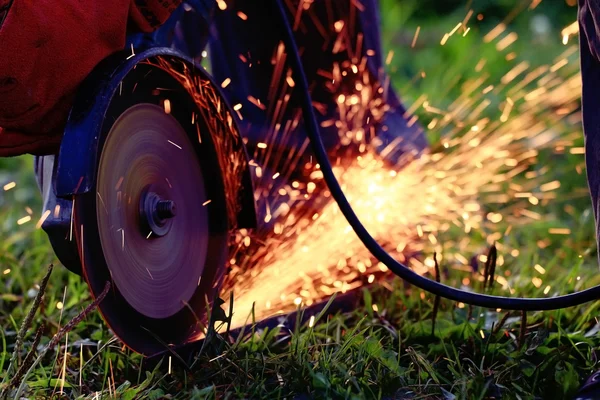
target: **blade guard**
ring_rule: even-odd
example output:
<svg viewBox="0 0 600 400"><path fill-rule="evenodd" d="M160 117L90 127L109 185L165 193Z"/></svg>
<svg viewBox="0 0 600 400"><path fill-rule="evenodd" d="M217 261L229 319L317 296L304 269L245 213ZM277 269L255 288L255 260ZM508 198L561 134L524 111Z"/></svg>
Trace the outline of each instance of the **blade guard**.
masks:
<svg viewBox="0 0 600 400"><path fill-rule="evenodd" d="M165 48L152 48L139 54L121 52L113 55L102 61L81 85L69 117L57 159L53 182L54 182L56 198L68 198L88 192L94 187L99 155L101 132L106 113L114 95L119 93L120 84L128 74L132 72L139 63L157 57L166 57L176 60L212 83L217 91L219 87L202 67L197 66L190 60L179 52ZM236 153L243 154L245 166L241 184L242 189L238 196L237 228L255 228L257 223L252 180L248 162L248 156L238 129L233 129L237 137L232 142L238 147ZM233 110L222 95L220 100L231 110ZM234 119L232 123L237 126L238 121ZM230 113L235 118L236 113Z"/></svg>

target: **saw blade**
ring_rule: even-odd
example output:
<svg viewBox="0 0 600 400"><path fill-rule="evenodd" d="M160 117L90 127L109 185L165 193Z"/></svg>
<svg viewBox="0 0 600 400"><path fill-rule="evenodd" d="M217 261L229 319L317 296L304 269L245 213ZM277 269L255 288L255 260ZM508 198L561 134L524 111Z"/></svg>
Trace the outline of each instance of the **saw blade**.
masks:
<svg viewBox="0 0 600 400"><path fill-rule="evenodd" d="M195 149L188 136L176 119L159 106L152 104L138 104L125 111L114 124L104 144L98 167L96 212L102 251L114 283L129 305L143 315L153 318L167 318L177 313L187 304L199 285L206 261L209 236L209 223L206 205L208 201L202 172ZM155 209L158 203L175 206L175 215L163 219L156 217L155 230L147 219L153 219L152 210L144 214L144 204L154 205Z"/></svg>

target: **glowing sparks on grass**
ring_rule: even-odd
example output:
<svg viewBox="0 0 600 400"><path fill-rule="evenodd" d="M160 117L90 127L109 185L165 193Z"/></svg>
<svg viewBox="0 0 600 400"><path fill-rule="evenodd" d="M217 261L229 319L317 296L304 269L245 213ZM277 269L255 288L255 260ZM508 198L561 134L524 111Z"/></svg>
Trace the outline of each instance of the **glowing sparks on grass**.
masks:
<svg viewBox="0 0 600 400"><path fill-rule="evenodd" d="M578 105L580 91L576 47L571 46L552 65L535 67L524 61L512 64L499 82L490 82L485 71L486 59L477 60L472 67L480 75L462 82L462 94L445 109L424 95L416 100L406 115L425 115L429 120L428 129L442 137L441 142L433 144L433 151L400 170L385 163L368 144L374 135L375 127L389 110L384 100L388 82L377 83L365 72L366 59L334 65L331 71L319 71L337 102L339 119L323 122L322 128L336 127L342 142L341 154L350 144L359 148L351 157L332 158L336 174L351 204L371 234L400 261L406 262L419 274L431 273L434 265L431 255L435 250L450 268L471 273L468 256L479 250L471 247L468 236L483 229L490 242L500 240L505 232L496 232L495 224L504 221L514 226L542 216L531 207L546 204L555 197L554 191L561 185L543 179L548 167L535 165L540 151L558 151L571 146L570 154L584 154L574 141L580 137ZM274 149L283 147L301 118L298 111L291 122L280 119L288 103L294 86L285 78L285 49L280 45L274 56L275 72L269 98L276 101L264 104L274 121L265 143L260 142L252 163L257 181L257 198L263 199L269 230L256 239L243 230L236 239L242 250L232 261L222 297L229 298L229 291L235 291L233 326L243 325L254 303L256 319L294 310L299 304L310 305L339 291L344 292L389 276L387 269L370 256L324 188L319 167L311 162L300 164L306 144L282 158ZM504 34L509 27L502 22L483 38L501 52L518 40L515 33ZM337 20L334 24L334 51L360 52L358 42L345 49L336 46L351 23ZM574 135L560 137L553 126L573 126ZM500 252L516 257L520 252L497 243ZM448 37L458 31L468 32L467 18L449 33ZM306 179L288 181L294 170L302 170ZM496 279L504 290L509 290L509 281L499 274ZM390 155L402 142L389 144L383 155ZM462 231L463 240L456 242L449 239L456 230ZM551 228L551 234L569 234L564 228ZM536 277L531 282L537 287L543 286L542 278ZM525 183L513 183L515 177L524 177ZM394 56L391 51L385 60L388 65ZM418 122L415 116L410 118L409 125ZM505 261L502 255L498 260L500 267Z"/></svg>

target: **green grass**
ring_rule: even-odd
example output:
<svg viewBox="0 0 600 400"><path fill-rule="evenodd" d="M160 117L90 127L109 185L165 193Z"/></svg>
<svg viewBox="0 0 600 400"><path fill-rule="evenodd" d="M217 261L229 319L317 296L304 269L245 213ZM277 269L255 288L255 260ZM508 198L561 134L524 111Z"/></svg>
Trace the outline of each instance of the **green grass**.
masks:
<svg viewBox="0 0 600 400"><path fill-rule="evenodd" d="M266 330L247 333L241 337L215 338L187 371L172 359L154 366L121 346L94 311L43 357L38 365L26 379L26 397L49 397L59 392L63 376L66 398L178 398L288 398L535 399L558 399L571 397L588 374L597 369L600 341L597 318L600 302L552 312L527 313L526 327L521 327L521 315L515 312L498 327L505 313L466 307L442 299L432 337L433 296L414 290L406 291L401 283L393 281L393 290L379 286L363 293L361 305L353 312L320 319L313 328L305 325L292 332ZM517 257L502 254L507 261L496 273L507 277L517 296L544 296L543 289L550 284L552 294L567 293L599 283L593 216L585 190L585 176L576 172L582 156L541 153L539 165L551 165L547 180L562 180L557 199L534 209L545 217L519 226L499 240L507 248L520 249ZM17 187L0 195L0 376L5 376L17 333L49 264L58 263L43 232L34 228L42 206L32 177L31 158L23 157L0 161L0 185L15 180ZM509 65L503 56L480 42L485 28L449 42L443 49L437 42L418 50L397 51L391 66L397 86L409 105L423 92L438 99L440 108L446 106L458 95L458 86L450 87L453 77L474 77L472 53L484 55L492 66L490 79L497 81ZM44 300L24 341L23 357L31 349L36 330L43 324L46 328L40 344L44 347L58 330L92 302L84 282L57 264L51 276ZM414 33L415 28L449 30L462 18L462 12L433 19L413 20L410 7L394 9L388 3L383 25L387 46L394 45L394 38ZM511 26L521 37L514 46L519 58L538 64L550 62L563 50L558 33L562 25L553 26L552 40L535 47L527 26L532 14L525 11ZM462 279L469 276L475 282L476 273L452 272L446 283L459 286ZM571 235L549 235L548 226L571 228ZM473 245L485 248L486 231L471 237ZM25 207L33 208L32 222L17 226L17 220L27 214ZM581 132L581 126L556 126L560 134ZM410 81L421 70L427 71L427 80ZM531 283L533 277L544 278L540 289ZM538 263L547 271L543 276L533 268ZM450 242L461 237L459 233L443 239ZM495 228L503 233L508 224L500 223ZM504 294L496 284L492 293Z"/></svg>

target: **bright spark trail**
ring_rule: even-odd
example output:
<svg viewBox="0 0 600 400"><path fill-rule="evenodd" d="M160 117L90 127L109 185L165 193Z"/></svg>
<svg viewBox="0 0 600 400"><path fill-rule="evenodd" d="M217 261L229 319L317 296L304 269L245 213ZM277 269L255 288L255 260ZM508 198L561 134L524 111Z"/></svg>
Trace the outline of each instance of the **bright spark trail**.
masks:
<svg viewBox="0 0 600 400"><path fill-rule="evenodd" d="M472 66L480 74L462 84L462 94L446 109L437 108L433 101L421 96L410 109L430 115L428 131L443 138L432 151L400 170L387 164L365 144L368 117L379 121L386 111L380 95L384 88L365 80L365 62L335 66L334 71L322 72L333 78L330 90L337 96L340 119L334 122L345 145L360 143L360 153L336 168L336 173L353 207L377 240L401 261L407 261L416 272L424 274L433 270L433 250L457 270L468 270L468 257L476 251L469 242L469 235L478 230L486 230L490 242L500 239L504 233L494 230L494 225L505 219L511 227L542 217L528 207L553 200L560 183L544 179L548 168L536 164L539 150L547 149L582 154L579 147L569 148L579 136L579 108L580 84L576 46L572 45L550 65L533 67L523 61L508 67L500 82L489 82L482 59ZM292 127L298 123L299 115L292 122L280 119L293 91L293 80L285 78L285 49L280 45L274 55L275 65L271 97L278 100L273 104L261 103L269 107L274 122L267 141L255 151L253 163L257 182L257 193L268 198L266 223L276 220L271 231L257 235L241 232L237 239L241 251L232 259L222 298L227 299L234 290L234 327L245 324L253 306L257 319L292 311L299 305L322 301L335 292L343 292L390 277L386 267L373 260L320 184L318 165L305 165L307 180L286 181L300 162L305 146L288 155L283 165L271 149L288 140ZM567 137L558 135L552 126L574 125L577 131ZM464 241L450 240L450 231L462 230ZM497 243L500 254L509 254L515 251ZM492 97L503 98L501 104L492 111ZM496 279L505 290L509 290L506 279L500 275ZM524 177L525 184L512 183L515 177ZM336 23L336 32L344 24ZM503 40L499 33L494 40ZM498 265L505 263L502 255Z"/></svg>

